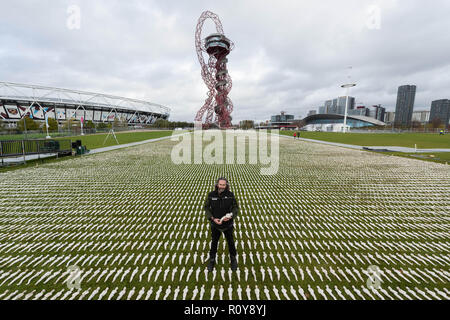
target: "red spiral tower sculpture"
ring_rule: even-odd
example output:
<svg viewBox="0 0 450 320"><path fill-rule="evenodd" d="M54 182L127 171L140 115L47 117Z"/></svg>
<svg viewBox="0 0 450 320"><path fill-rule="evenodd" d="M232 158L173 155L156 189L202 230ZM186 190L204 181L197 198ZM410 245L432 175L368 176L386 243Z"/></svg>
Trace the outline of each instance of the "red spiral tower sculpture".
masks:
<svg viewBox="0 0 450 320"><path fill-rule="evenodd" d="M231 113L233 110L233 105L228 95L232 87L232 82L227 69L227 56L234 47L233 42L228 39L223 33L223 28L218 16L210 11L204 11L201 15L198 21L195 36L195 43L197 54L201 67L201 74L203 79L209 90L204 104L196 114L195 121L203 122L205 127L210 127L213 123L220 128L227 128L231 126ZM206 19L211 19L215 24L217 33L212 34L203 39L201 36L203 25ZM209 55L208 61L206 64L202 53L205 52ZM203 121L204 115L206 120Z"/></svg>

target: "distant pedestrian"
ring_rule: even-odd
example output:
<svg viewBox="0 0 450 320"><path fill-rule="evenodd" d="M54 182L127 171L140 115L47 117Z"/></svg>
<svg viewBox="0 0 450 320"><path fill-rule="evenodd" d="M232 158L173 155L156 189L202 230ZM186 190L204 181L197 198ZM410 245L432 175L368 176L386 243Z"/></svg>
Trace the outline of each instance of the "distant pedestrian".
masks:
<svg viewBox="0 0 450 320"><path fill-rule="evenodd" d="M440 135L444 135L444 130L442 128L440 131Z"/></svg>
<svg viewBox="0 0 450 320"><path fill-rule="evenodd" d="M294 132L293 134L294 140L296 137L296 132Z"/></svg>
<svg viewBox="0 0 450 320"><path fill-rule="evenodd" d="M299 140L300 136L300 132L297 132L297 137Z"/></svg>

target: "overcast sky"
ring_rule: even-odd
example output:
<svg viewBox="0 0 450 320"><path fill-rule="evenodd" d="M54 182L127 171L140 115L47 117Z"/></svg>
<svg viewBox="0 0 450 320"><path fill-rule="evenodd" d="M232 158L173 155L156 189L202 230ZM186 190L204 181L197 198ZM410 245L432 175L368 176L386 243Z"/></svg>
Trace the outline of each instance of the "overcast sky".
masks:
<svg viewBox="0 0 450 320"><path fill-rule="evenodd" d="M226 35L236 44L228 59L228 69L233 81L233 87L229 95L234 104L233 123L244 119L265 120L283 110L302 119L311 110L323 105L325 101L346 93L339 86L349 80L358 84L351 92L359 105L381 104L394 112L398 85L417 84L415 110L429 110L432 100L450 98L450 0L384 0L244 1L130 1L114 0L66 1L0 0L0 81L42 85L104 93L151 101L171 107L170 120L191 121L206 98L207 89L201 78L200 69L195 50L194 35L197 21L203 11L209 10L219 15ZM207 21L204 28L203 38L215 30L213 22ZM76 12L72 10L74 4L80 11L80 19L76 21Z"/></svg>

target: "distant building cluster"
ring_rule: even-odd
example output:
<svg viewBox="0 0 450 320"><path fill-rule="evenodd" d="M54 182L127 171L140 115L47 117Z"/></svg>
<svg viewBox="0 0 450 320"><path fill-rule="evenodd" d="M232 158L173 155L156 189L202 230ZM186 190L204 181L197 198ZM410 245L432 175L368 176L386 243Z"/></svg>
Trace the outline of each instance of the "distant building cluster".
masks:
<svg viewBox="0 0 450 320"><path fill-rule="evenodd" d="M375 105L370 108L362 105L356 105L354 97L348 96L348 104L347 115L354 116L359 116L370 117L378 120L384 122L386 112L385 108L380 105ZM330 114L345 115L345 111L346 97L342 96L335 99L326 101L324 106L318 108L320 114ZM307 116L312 115L311 113Z"/></svg>
<svg viewBox="0 0 450 320"><path fill-rule="evenodd" d="M279 129L283 130L284 129L293 130L299 127L299 122L302 120L296 120L294 115L288 114L286 112L282 111L277 115L272 115L270 121L268 120L257 125L256 128L261 129Z"/></svg>
<svg viewBox="0 0 450 320"><path fill-rule="evenodd" d="M275 115L271 116L271 125L274 126L287 126L291 125L294 120L294 115L289 115L282 111L280 114L281 115Z"/></svg>
<svg viewBox="0 0 450 320"><path fill-rule="evenodd" d="M325 101L324 105L319 107L315 110L310 110L305 118L296 120L294 116L283 111L276 115L272 115L271 119L254 126L257 128L295 130L301 127L302 130L315 131L322 131L341 132L353 128L366 128L382 126L411 127L414 121L423 125L432 123L438 127L443 124L446 126L450 125L450 99L444 99L432 101L431 110L418 110L414 111L415 98L417 89L415 85L401 85L398 90L395 112L391 111L386 111L386 108L379 105L366 106L356 102L355 97L349 96L342 96ZM249 127L247 122L242 122L239 127Z"/></svg>
<svg viewBox="0 0 450 320"><path fill-rule="evenodd" d="M368 107L362 105L358 105L354 97L348 97L347 114L347 124L350 128L355 127L368 127L376 125L390 125L410 127L413 121L421 124L434 123L439 126L443 124L446 126L450 125L450 99L444 99L432 101L430 110L422 110L414 111L414 106L417 87L414 85L401 85L398 90L395 112L388 111L380 105L375 105ZM311 130L340 131L344 123L346 100L347 96L342 96L334 99L325 101L324 105L317 108L317 110L310 110L304 120Z"/></svg>

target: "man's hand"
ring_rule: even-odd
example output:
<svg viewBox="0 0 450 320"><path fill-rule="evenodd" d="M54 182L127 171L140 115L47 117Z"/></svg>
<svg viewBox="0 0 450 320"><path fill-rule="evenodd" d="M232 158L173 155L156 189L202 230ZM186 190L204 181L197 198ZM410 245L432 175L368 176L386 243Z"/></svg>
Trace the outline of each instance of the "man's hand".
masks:
<svg viewBox="0 0 450 320"><path fill-rule="evenodd" d="M228 213L224 216L222 217L222 221L227 221L232 219L233 214L231 213L232 212Z"/></svg>
<svg viewBox="0 0 450 320"><path fill-rule="evenodd" d="M217 219L213 219L213 220L216 224L221 225L222 223L222 221L220 219L216 218Z"/></svg>

